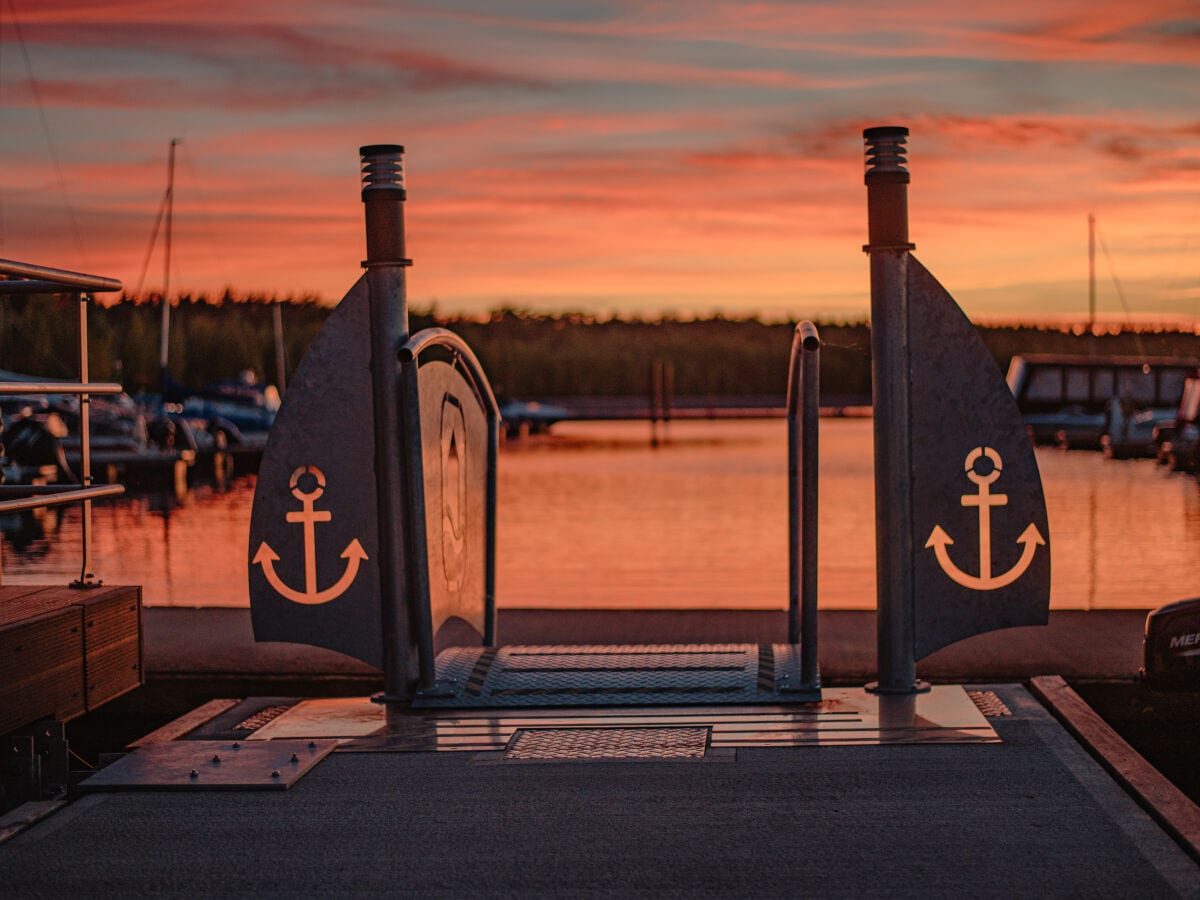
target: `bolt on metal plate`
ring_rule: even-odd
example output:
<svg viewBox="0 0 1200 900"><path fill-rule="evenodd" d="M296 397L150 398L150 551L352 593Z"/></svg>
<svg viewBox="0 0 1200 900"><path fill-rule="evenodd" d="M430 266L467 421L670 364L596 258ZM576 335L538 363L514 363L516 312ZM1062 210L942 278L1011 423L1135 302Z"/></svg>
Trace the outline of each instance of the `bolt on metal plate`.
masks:
<svg viewBox="0 0 1200 900"><path fill-rule="evenodd" d="M704 758L709 743L710 727L586 728L522 729L516 731L504 756L506 760L600 760Z"/></svg>
<svg viewBox="0 0 1200 900"><path fill-rule="evenodd" d="M283 790L291 786L338 746L334 740L280 740L252 742L211 741L176 741L142 746L81 782L77 788L81 791L154 790Z"/></svg>

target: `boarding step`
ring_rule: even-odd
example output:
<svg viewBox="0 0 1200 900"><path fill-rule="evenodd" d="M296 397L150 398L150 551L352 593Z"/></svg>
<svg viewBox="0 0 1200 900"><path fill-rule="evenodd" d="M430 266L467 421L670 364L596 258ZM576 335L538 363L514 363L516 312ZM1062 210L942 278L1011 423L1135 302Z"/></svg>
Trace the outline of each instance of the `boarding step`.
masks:
<svg viewBox="0 0 1200 900"><path fill-rule="evenodd" d="M575 645L454 648L443 651L437 658L437 688L419 693L412 706L419 708L478 708L576 706L646 706L696 704L741 704L805 702L821 700L820 684L803 684L799 647L791 644L682 644L674 645Z"/></svg>

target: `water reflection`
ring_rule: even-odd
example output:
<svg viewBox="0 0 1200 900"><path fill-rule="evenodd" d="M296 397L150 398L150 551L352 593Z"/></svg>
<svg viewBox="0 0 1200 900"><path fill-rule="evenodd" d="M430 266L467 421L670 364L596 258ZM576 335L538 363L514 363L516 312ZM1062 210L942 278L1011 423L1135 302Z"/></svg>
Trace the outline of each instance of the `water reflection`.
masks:
<svg viewBox="0 0 1200 900"><path fill-rule="evenodd" d="M667 440L653 450L647 423L562 423L549 439L515 443L502 452L499 491L499 605L508 607L677 608L785 608L787 593L786 429L783 422L673 422ZM1200 544L1200 492L1193 478L1169 475L1149 461L1106 461L1098 454L1038 450L1048 507L1053 553L1052 605L1057 608L1149 608L1200 592L1195 553ZM245 606L251 478L239 478L225 488L196 487L181 498L150 494L96 505L94 571L108 583L141 584L150 605ZM820 604L827 608L870 608L874 603L871 422L867 420L827 420L821 424ZM63 583L79 576L79 511L73 508L4 518L4 581L8 583Z"/></svg>

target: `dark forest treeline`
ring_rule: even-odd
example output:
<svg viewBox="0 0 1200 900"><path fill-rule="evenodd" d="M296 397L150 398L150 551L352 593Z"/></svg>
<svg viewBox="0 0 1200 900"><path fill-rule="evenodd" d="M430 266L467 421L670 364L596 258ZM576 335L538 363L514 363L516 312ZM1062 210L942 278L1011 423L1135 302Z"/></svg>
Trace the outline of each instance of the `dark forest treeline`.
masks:
<svg viewBox="0 0 1200 900"><path fill-rule="evenodd" d="M190 385L201 385L249 370L272 381L276 379L272 304L263 298L234 299L228 296L217 301L184 296L171 310L169 366L174 379ZM0 368L49 377L74 378L77 374L78 334L78 301L72 296L45 297L13 295L0 302ZM88 319L90 368L93 379L111 379L122 383L130 393L158 389L162 305L156 300L141 302L123 299L109 306L91 306ZM283 318L286 355L291 368L296 364L331 310L311 299L284 302Z"/></svg>
<svg viewBox="0 0 1200 900"><path fill-rule="evenodd" d="M676 392L681 395L778 395L784 392L793 325L717 317L690 321L597 320L581 314L543 315L508 309L494 312L485 320L412 314L412 330L439 323L462 335L476 352L498 391L517 397L624 396L645 393L651 360L670 362L674 366ZM186 384L200 385L249 370L269 380L276 380L272 304L260 298L235 299L227 296L218 302L186 297L172 310L170 358L171 375ZM77 300L65 297L17 297L0 302L0 368L49 377L76 377ZM158 302L122 300L112 305L92 307L89 317L91 369L94 378L119 380L131 392L157 388L161 308ZM1200 357L1200 338L1189 332L1154 330L1091 335L1038 326L980 326L982 339L1003 369L1014 353L1062 353L1107 355ZM869 325L862 323L819 323L823 345L821 364L822 389L826 395L865 395L870 393ZM283 303L284 340L289 368L294 368L331 309L313 300L305 299Z"/></svg>

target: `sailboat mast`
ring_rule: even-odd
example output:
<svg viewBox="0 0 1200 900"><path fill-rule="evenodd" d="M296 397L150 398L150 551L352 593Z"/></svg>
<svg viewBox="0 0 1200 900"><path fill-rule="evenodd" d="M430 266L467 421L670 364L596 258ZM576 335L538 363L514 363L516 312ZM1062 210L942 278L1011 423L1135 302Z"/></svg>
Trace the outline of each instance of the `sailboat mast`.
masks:
<svg viewBox="0 0 1200 900"><path fill-rule="evenodd" d="M176 146L181 140L177 138L171 138L169 145L167 186L164 199L165 213L165 244L162 308L162 323L160 341L160 389L165 398L168 376L167 371L168 359L170 312L170 282L173 210L173 188Z"/></svg>
<svg viewBox="0 0 1200 900"><path fill-rule="evenodd" d="M1095 277L1095 214L1088 214L1089 241L1088 248L1089 270L1089 285L1088 296L1089 300L1088 333L1093 335L1095 331L1095 302L1096 298Z"/></svg>

